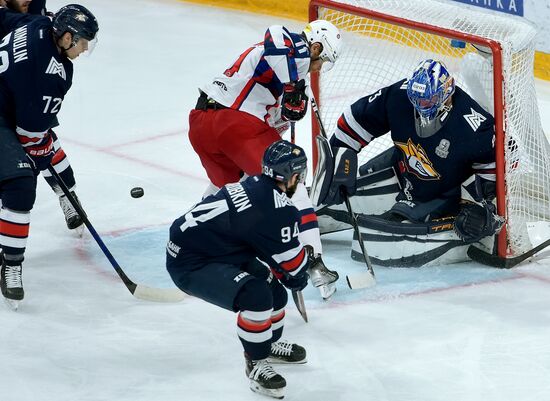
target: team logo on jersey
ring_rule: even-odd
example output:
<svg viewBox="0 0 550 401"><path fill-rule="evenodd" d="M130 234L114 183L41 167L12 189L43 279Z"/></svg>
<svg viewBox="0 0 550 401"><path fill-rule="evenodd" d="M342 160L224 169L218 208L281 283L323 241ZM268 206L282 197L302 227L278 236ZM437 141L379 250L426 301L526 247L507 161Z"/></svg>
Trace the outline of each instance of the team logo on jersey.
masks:
<svg viewBox="0 0 550 401"><path fill-rule="evenodd" d="M276 209L278 208L282 208L287 206L291 206L293 205L291 201L286 194L287 193L280 193L276 190L275 189L273 190L274 196L274 205Z"/></svg>
<svg viewBox="0 0 550 401"><path fill-rule="evenodd" d="M449 154L450 142L450 141L446 139L442 139L439 144L436 148L435 151L436 155L442 158L447 158Z"/></svg>
<svg viewBox="0 0 550 401"><path fill-rule="evenodd" d="M58 75L65 80L66 80L66 73L63 64L59 62L53 57L52 58L48 66L45 73L47 74Z"/></svg>
<svg viewBox="0 0 550 401"><path fill-rule="evenodd" d="M463 116L474 132L478 129L483 122L486 121L486 117L484 116L480 113L471 108L471 114L466 114Z"/></svg>
<svg viewBox="0 0 550 401"><path fill-rule="evenodd" d="M437 180L440 178L440 174L435 169L421 145L415 145L409 137L407 143L394 142L395 144L405 155L406 161L405 165L407 170L422 180Z"/></svg>

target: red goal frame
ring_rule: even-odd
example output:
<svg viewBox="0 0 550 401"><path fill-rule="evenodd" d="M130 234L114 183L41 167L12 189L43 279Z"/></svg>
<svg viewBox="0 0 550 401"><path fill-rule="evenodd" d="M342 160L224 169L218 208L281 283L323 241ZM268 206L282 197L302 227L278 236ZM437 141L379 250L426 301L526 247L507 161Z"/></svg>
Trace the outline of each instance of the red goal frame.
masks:
<svg viewBox="0 0 550 401"><path fill-rule="evenodd" d="M503 68L502 57L502 49L499 42L489 39L429 24L414 21L358 7L329 0L310 0L309 7L309 21L313 21L319 18L319 8L324 8L373 19L407 28L428 33L436 34L451 39L455 39L491 48L493 63L494 112L495 126L496 177L497 199L497 211L500 216L507 217L506 202L505 157L505 130L504 117L505 113ZM506 225L504 225L497 239L498 255L503 258L510 257L506 232ZM319 133L319 127L312 112L312 143L313 163L314 169L317 163L317 148L315 138ZM319 73L311 73L311 88L317 102L319 109L323 109L320 99Z"/></svg>

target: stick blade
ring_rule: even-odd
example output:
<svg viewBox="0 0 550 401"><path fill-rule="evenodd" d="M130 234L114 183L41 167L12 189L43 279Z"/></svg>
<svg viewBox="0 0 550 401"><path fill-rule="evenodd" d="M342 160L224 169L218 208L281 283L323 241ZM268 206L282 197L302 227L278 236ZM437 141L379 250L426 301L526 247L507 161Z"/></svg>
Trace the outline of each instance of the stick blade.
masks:
<svg viewBox="0 0 550 401"><path fill-rule="evenodd" d="M369 272L363 272L365 273L360 273L346 276L346 278L349 288L354 290L357 289L369 288L376 285L376 280L374 276Z"/></svg>
<svg viewBox="0 0 550 401"><path fill-rule="evenodd" d="M135 290L131 293L137 298L143 300L155 302L169 303L173 303L182 301L186 296L184 292L177 288L172 288L164 289L148 287L143 285L136 285Z"/></svg>
<svg viewBox="0 0 550 401"><path fill-rule="evenodd" d="M304 300L303 295L301 291L292 291L292 296L297 309L299 312L301 316L306 323L308 322L308 318Z"/></svg>
<svg viewBox="0 0 550 401"><path fill-rule="evenodd" d="M472 260L481 264L493 267L504 269L513 267L515 265L511 265L507 259L502 259L496 255L490 254L484 251L477 247L472 245L467 249L467 254Z"/></svg>

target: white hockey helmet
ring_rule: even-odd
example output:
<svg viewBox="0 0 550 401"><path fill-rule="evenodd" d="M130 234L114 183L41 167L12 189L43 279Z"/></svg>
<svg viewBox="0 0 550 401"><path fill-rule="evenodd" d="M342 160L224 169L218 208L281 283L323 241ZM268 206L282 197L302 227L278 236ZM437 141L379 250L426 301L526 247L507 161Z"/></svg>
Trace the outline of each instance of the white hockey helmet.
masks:
<svg viewBox="0 0 550 401"><path fill-rule="evenodd" d="M329 22L325 20L316 20L311 22L304 28L303 33L309 45L318 42L324 47L320 57L323 61L327 61L331 63L335 63L341 51L342 43L341 35L339 29Z"/></svg>

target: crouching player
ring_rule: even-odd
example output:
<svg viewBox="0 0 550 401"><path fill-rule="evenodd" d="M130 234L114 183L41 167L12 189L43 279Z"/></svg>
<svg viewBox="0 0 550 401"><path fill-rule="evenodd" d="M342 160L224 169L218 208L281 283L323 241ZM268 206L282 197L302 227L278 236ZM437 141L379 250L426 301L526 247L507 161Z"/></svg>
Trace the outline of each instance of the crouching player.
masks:
<svg viewBox="0 0 550 401"><path fill-rule="evenodd" d="M228 310L238 312L237 325L238 336L243 346L246 363L246 373L253 391L277 398L284 397L285 379L273 370L271 363L306 363L306 350L301 346L280 340L282 334L287 300L287 293L284 287L293 290L301 290L307 286L308 276L308 259L306 251L298 239L300 219L299 212L290 200L295 192L298 184L305 181L307 159L303 149L287 141L276 141L266 149L262 162L262 174L250 177L241 182L226 185L214 195L210 195L174 222L170 229L170 238L167 248L167 269L176 285L185 292Z"/></svg>
<svg viewBox="0 0 550 401"><path fill-rule="evenodd" d="M339 118L335 132L330 141L321 143L320 150L325 164L318 167L314 181L313 199L317 205L336 205L343 202L343 196L350 196L356 212L362 213L358 220L371 256L377 264L396 266L421 266L431 262L447 263L466 259L466 245L493 236L503 224L503 219L497 215L493 201L495 197L495 178L494 121L491 115L458 86L442 62L429 59L421 62L409 79L404 79L356 101ZM359 168L359 174L348 166L357 166L357 153L373 139L390 132L394 146ZM326 223L338 223L340 229L350 222L341 207L332 206L319 211L321 230L326 232ZM400 248L388 247L388 242L400 242Z"/></svg>

